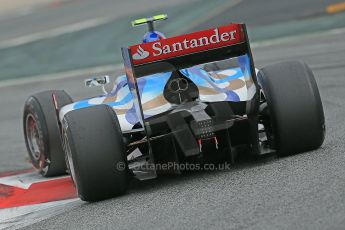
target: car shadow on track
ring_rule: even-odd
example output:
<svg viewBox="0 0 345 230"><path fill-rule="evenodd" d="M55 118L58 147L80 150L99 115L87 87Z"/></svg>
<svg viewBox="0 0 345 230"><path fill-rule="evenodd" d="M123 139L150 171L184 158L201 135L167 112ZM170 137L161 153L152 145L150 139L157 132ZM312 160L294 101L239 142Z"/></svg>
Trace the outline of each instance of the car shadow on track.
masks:
<svg viewBox="0 0 345 230"><path fill-rule="evenodd" d="M235 163L230 165L230 167L225 169L201 170L193 170L187 171L187 170L180 174L164 174L160 175L155 179L143 181L134 178L131 182L128 190L128 194L138 194L148 192L153 190L151 189L167 189L178 184L182 184L187 182L193 182L198 180L207 178L212 179L213 177L220 176L225 174L229 174L230 178L232 173L243 171L253 168L261 167L262 165L269 164L280 159L274 154L252 157L254 156L248 156L248 154L245 154L241 157L237 158Z"/></svg>

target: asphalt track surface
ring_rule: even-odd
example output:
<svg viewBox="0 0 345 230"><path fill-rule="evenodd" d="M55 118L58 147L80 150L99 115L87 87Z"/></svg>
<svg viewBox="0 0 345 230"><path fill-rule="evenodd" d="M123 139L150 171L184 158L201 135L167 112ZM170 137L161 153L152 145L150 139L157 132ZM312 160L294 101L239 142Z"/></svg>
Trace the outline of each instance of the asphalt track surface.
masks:
<svg viewBox="0 0 345 230"><path fill-rule="evenodd" d="M133 0L129 1L113 0L81 0L65 0L60 4L54 5L42 6L37 8L12 12L8 15L0 15L0 42L19 37L48 30L55 28L83 22L94 19L109 18L115 20L124 16L138 14L138 12L147 12L147 11L160 9L164 7L170 7L181 4L182 0L177 0L173 1L169 0L163 2L158 0Z"/></svg>
<svg viewBox="0 0 345 230"><path fill-rule="evenodd" d="M244 1L240 1L235 6L230 9L224 9L228 12L221 17L217 16L194 28L199 29L208 28L217 25L227 24L229 21L236 22L245 22L249 27L254 28L260 26L292 20L299 20L324 14L326 6L340 1L337 0L315 1L305 0L280 1L272 0L259 1L255 0L246 0Z"/></svg>
<svg viewBox="0 0 345 230"><path fill-rule="evenodd" d="M345 127L344 116L345 78L344 74L345 66L344 58L345 50L344 31L337 31L330 34L295 39L287 42L255 48L254 57L258 67L280 61L295 59L307 62L313 68L321 92L326 118L327 132L324 145L318 150L284 158L273 157L256 160L246 160L237 164L227 171L207 172L197 172L186 175L159 178L155 180L143 182L133 181L127 195L102 202L87 204L79 201L73 203L74 207L63 213L27 227L29 229L96 229L100 226L111 229L203 229L207 228L216 229L343 229L345 222L345 170L344 139ZM67 80L57 80L0 88L1 108L0 126L8 132L1 132L1 170L26 167L23 162L25 153L21 134L21 106L28 94L44 89L55 88L65 89L77 98L91 94L82 85L83 76Z"/></svg>
<svg viewBox="0 0 345 230"><path fill-rule="evenodd" d="M326 117L326 138L322 147L318 150L283 158L270 157L253 160L244 160L234 165L232 169L224 171L196 172L180 176L161 177L155 180L142 182L132 181L129 191L125 196L90 204L76 201L63 207L66 211L43 221L29 226L26 229L97 229L101 226L110 229L256 229L344 229L345 223L345 119L345 30L337 30L317 35L304 36L279 42L264 43L253 49L255 61L258 68L271 63L287 60L303 60L312 67L319 86ZM86 76L80 76L69 79L43 81L4 87L0 87L0 171L28 168L29 164L25 162L25 148L22 135L22 124L21 120L23 103L28 95L46 89L64 89L76 99L96 95L99 89L84 89L83 82Z"/></svg>

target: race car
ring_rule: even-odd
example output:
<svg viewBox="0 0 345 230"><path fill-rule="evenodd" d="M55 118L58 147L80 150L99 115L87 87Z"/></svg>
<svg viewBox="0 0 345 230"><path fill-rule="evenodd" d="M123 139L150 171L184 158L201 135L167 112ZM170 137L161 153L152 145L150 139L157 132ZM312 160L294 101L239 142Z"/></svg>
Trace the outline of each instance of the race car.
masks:
<svg viewBox="0 0 345 230"><path fill-rule="evenodd" d="M317 149L322 145L325 135L325 121L321 99L312 71L305 63L298 61L280 62L256 70L252 54L245 24L238 23L168 38L162 33L154 29L154 22L167 19L167 15L158 15L153 17L135 20L131 25L135 26L147 24L148 28L142 43L121 49L124 63L125 75L117 76L112 90L106 90L105 85L111 81L108 76L91 78L85 81L86 86L103 86L103 95L74 102L65 91L57 90L44 91L30 96L25 103L23 121L26 146L33 166L44 176L54 176L70 173L80 198L85 201L97 201L124 194L132 177L142 180L155 178L162 173L181 173L185 170L180 166L187 163L202 165L206 163L234 162L239 154L248 153L254 156L269 154L284 156Z"/></svg>

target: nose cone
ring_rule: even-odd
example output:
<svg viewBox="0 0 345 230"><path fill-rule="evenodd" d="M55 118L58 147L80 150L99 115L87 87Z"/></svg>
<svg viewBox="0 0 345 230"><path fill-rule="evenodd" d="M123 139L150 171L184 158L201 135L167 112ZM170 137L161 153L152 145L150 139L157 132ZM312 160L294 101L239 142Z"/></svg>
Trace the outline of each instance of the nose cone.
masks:
<svg viewBox="0 0 345 230"><path fill-rule="evenodd" d="M152 32L148 32L144 35L143 42L144 43L146 43L156 41L163 39L165 39L166 38L163 33L156 31Z"/></svg>

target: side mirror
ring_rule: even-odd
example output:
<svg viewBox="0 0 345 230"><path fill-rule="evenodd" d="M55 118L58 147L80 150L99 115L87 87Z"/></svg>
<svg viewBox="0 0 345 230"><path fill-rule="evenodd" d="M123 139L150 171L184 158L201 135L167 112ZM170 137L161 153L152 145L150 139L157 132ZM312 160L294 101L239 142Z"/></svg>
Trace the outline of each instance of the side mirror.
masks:
<svg viewBox="0 0 345 230"><path fill-rule="evenodd" d="M94 77L89 79L86 79L84 82L86 87L90 87L99 86L97 87L101 86L102 88L102 90L105 95L109 94L105 88L105 85L109 84L110 82L109 76L105 75L105 76L98 77Z"/></svg>
<svg viewBox="0 0 345 230"><path fill-rule="evenodd" d="M96 77L93 77L89 79L86 79L85 81L85 85L86 87L103 86L109 83L110 83L109 76L105 75L107 76Z"/></svg>

